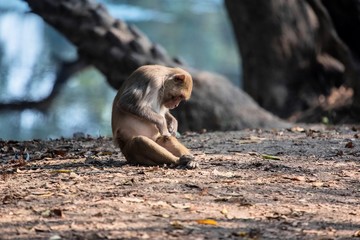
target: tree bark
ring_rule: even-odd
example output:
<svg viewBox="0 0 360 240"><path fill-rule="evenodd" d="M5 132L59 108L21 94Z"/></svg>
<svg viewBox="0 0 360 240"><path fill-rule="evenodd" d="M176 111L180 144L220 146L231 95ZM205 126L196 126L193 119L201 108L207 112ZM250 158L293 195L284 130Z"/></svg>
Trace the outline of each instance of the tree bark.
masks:
<svg viewBox="0 0 360 240"><path fill-rule="evenodd" d="M194 82L193 94L190 101L181 105L174 113L178 117L180 131L191 130L197 131L202 129L215 130L233 130L245 128L268 127L281 127L289 125L261 108L245 93L233 85L224 77L211 73L201 71L185 66L176 59L169 57L165 49L159 45L151 42L140 30L121 21L111 17L103 6L88 0L25 0L34 12L39 15L49 24L66 36L78 49L79 57L98 68L107 78L108 83L115 89L119 88L124 80L139 66L147 64L159 64L169 66L178 66L186 69L192 74Z"/></svg>
<svg viewBox="0 0 360 240"><path fill-rule="evenodd" d="M352 66L348 75L349 80L348 81L350 86L353 88L354 92L352 110L355 111L360 115L360 66L359 68L360 60L360 0L349 0L345 1L329 0L322 0L322 2L329 14L336 30L336 33L347 48L348 53Z"/></svg>
<svg viewBox="0 0 360 240"><path fill-rule="evenodd" d="M327 12L320 0L271 0L267 1L257 0L224 0L231 19L241 54L243 63L244 89L264 108L282 117L288 117L295 113L319 106L319 95L328 96L332 87L338 87L346 82L354 89L354 106L358 104L359 94L359 75L348 48L338 36Z"/></svg>
<svg viewBox="0 0 360 240"><path fill-rule="evenodd" d="M287 117L292 113L305 107L302 95L311 88L315 75L313 68L316 58L314 39L314 27L310 19L309 11L303 1L289 0L271 0L267 1L257 0L245 0L241 1L227 0L225 2L234 30L241 53L243 65L244 87L245 91L251 95L261 106L283 117Z"/></svg>

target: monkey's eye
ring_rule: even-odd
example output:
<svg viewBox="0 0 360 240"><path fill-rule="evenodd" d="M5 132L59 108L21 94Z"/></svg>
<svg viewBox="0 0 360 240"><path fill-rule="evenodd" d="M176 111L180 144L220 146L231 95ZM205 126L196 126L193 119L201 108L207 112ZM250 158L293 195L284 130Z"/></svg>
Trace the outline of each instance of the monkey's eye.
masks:
<svg viewBox="0 0 360 240"><path fill-rule="evenodd" d="M181 95L175 96L171 96L171 99L174 100L184 100L185 98L182 94Z"/></svg>

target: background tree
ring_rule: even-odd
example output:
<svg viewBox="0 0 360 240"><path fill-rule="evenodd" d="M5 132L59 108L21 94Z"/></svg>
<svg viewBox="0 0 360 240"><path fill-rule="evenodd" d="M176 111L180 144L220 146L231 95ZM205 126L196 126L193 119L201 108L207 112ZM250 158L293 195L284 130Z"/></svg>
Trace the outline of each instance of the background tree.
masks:
<svg viewBox="0 0 360 240"><path fill-rule="evenodd" d="M358 8L359 1L355 0L345 1L323 0L324 5L318 0L297 1L293 0L272 0L268 1L254 0L246 0L240 1L224 0L232 22L243 61L244 88L261 106L282 117L289 117L295 113L319 106L319 96L329 96L331 88L347 83L353 89L353 104L351 110L342 114L349 114L360 107L360 89L359 74L353 57L358 51L358 47L355 42L359 35L350 36L350 32L358 32L360 26L358 19L359 15ZM322 112L318 107L315 112L310 112L310 119L320 121L312 115L320 116L324 114L324 110L329 110L329 106L322 105ZM336 30L340 30L341 39ZM334 28L333 19L336 27Z"/></svg>

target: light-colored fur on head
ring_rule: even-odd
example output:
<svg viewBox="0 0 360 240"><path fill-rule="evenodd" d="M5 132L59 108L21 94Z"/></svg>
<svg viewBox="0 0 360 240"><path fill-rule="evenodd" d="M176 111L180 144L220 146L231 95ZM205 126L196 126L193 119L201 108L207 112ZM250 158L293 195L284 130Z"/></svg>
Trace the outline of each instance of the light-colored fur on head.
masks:
<svg viewBox="0 0 360 240"><path fill-rule="evenodd" d="M145 65L140 67L130 75L130 76L125 82L122 88L120 89L121 93L120 102L132 102L134 106L142 108L144 104L150 107L156 112L159 113L162 111L161 106L163 100L175 96L183 95L184 100L188 100L190 97L193 85L191 75L187 72L179 68L173 68L157 65Z"/></svg>

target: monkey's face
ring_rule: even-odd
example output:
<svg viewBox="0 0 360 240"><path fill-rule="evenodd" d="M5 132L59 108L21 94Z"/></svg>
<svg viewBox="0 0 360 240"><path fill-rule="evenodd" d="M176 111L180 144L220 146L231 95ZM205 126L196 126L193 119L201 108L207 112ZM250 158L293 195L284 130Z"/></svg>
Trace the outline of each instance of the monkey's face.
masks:
<svg viewBox="0 0 360 240"><path fill-rule="evenodd" d="M168 100L164 102L164 106L169 109L173 109L177 107L184 98L183 96L174 96L172 97Z"/></svg>
<svg viewBox="0 0 360 240"><path fill-rule="evenodd" d="M164 92L162 104L167 108L169 109L173 109L177 107L180 103L180 102L184 100L188 100L190 97L192 89L192 79L190 75L184 71L180 69L176 69L174 74L164 82Z"/></svg>

